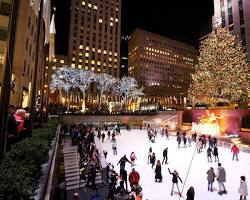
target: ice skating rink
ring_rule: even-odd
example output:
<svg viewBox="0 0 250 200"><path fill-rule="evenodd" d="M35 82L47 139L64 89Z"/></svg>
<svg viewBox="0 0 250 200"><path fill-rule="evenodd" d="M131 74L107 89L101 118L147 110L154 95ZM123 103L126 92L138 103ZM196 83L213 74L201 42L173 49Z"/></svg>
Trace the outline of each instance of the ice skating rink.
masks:
<svg viewBox="0 0 250 200"><path fill-rule="evenodd" d="M125 153L129 159L131 151L134 151L137 157L135 168L140 174L140 184L143 190L143 200L175 200L179 199L179 195L175 194L171 197L170 195L172 184L172 177L168 172L167 168L169 167L171 171L176 170L178 171L180 176L184 183L194 150L195 143L192 143L192 147L178 149L177 144L176 137L171 135L168 141L165 136L163 137L158 133L155 144L150 142L149 143L146 130L138 130L137 129L129 131L121 130L121 135L116 136L118 155L113 156L111 144L106 135L104 144L102 142L102 149L108 151L107 161L114 164L116 172L119 173L119 165L117 166L119 160ZM186 199L186 193L190 186L193 186L195 190L195 200L238 200L239 198L238 190L240 182L240 176L245 175L249 191L250 189L250 154L242 152L239 153L239 161L232 161L232 154L230 149L218 147L220 161L226 172L226 178L227 180L225 184L228 194L220 196L218 193L218 184L216 180L213 185L214 191L210 193L207 189L207 170L211 167L213 167L216 173L218 162L208 163L205 151L199 154L195 153L194 159L182 194L182 199ZM162 160L162 153L165 147L168 147L168 160L169 164L164 164L162 167L163 183L156 183L154 177L154 170L152 169L150 164L147 164L148 147L152 147L153 151L156 155L156 160ZM131 171L130 163L126 163L126 169L129 175ZM179 183L179 187L182 191L183 184ZM183 143L181 145L183 148ZM130 190L129 185L128 188Z"/></svg>

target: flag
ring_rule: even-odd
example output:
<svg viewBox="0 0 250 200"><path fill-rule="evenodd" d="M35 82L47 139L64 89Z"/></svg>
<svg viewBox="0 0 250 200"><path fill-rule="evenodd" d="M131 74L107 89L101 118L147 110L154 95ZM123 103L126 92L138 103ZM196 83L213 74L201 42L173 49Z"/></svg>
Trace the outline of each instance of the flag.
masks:
<svg viewBox="0 0 250 200"><path fill-rule="evenodd" d="M50 33L49 48L49 58L50 62L54 57L55 59L55 41L54 43L55 39L56 30L55 27L55 14L53 14L52 17L50 25Z"/></svg>
<svg viewBox="0 0 250 200"><path fill-rule="evenodd" d="M45 44L49 44L50 36L50 27L51 11L51 0L43 0L43 19L45 23Z"/></svg>

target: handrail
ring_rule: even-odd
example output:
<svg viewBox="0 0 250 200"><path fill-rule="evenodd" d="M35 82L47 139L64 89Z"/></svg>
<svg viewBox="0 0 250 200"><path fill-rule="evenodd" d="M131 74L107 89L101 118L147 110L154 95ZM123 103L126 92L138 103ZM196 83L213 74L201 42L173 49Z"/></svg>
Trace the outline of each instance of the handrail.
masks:
<svg viewBox="0 0 250 200"><path fill-rule="evenodd" d="M51 191L53 178L55 165L56 155L57 150L58 146L59 137L60 131L60 127L61 129L60 125L58 125L56 133L54 149L53 150L49 165L49 173L47 173L46 185L47 185L46 189L45 191L44 189L43 197L45 198L40 198L40 200L48 200L50 199L50 195ZM45 189L45 186L44 188Z"/></svg>

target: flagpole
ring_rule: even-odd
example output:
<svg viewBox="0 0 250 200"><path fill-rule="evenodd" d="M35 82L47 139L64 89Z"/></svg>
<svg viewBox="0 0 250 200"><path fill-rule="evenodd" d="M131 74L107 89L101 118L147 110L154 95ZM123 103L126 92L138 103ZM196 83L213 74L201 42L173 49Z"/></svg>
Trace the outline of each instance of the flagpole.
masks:
<svg viewBox="0 0 250 200"><path fill-rule="evenodd" d="M20 1L18 0L13 0L8 28L8 38L6 44L7 44L6 53L6 58L5 62L3 66L3 74L2 78L3 78L1 87L0 106L0 162L1 162L4 156L6 150L7 136L7 131L8 113L8 109L10 98L10 85L11 75L13 60L15 42L16 32L17 22L18 18Z"/></svg>
<svg viewBox="0 0 250 200"><path fill-rule="evenodd" d="M47 93L48 98L46 100L46 112L48 112L49 108L50 98L49 100L50 94L50 85L52 69L52 62L55 56L55 52L51 52L52 47L50 46L55 44L54 41L55 37L54 39L55 30L50 30L50 34L49 51L49 56L48 54L49 59L48 74L47 79L48 87L47 92L48 90L48 95ZM53 7L53 12L50 27L51 25L50 29L54 29L55 23L54 25L55 21L54 20L56 9L57 8ZM53 49L52 51L54 51L54 47Z"/></svg>
<svg viewBox="0 0 250 200"><path fill-rule="evenodd" d="M43 13L43 0L41 0L40 3L40 8L38 18L38 24L36 37L35 60L35 64L32 75L32 83L31 98L30 115L30 121L31 125L30 134L30 138L32 135L33 130L34 126L35 110L36 91L37 83L37 73L39 66L39 46L41 29L41 25Z"/></svg>

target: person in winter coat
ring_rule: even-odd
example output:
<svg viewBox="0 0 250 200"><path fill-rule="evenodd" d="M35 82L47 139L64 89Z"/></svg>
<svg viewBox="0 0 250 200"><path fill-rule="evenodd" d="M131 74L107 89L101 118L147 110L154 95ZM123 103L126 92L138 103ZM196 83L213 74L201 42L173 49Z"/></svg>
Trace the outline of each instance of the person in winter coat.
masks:
<svg viewBox="0 0 250 200"><path fill-rule="evenodd" d="M179 135L177 135L177 138L178 148L180 148L181 140L181 136Z"/></svg>
<svg viewBox="0 0 250 200"><path fill-rule="evenodd" d="M129 181L131 189L132 189L133 184L134 185L138 185L139 184L140 176L138 172L134 170L136 169L132 168L132 171L129 175Z"/></svg>
<svg viewBox="0 0 250 200"><path fill-rule="evenodd" d="M162 177L161 168L161 164L160 160L157 160L157 162L155 170L155 181L156 183L159 179L159 182L162 182Z"/></svg>
<svg viewBox="0 0 250 200"><path fill-rule="evenodd" d="M187 140L186 136L183 135L183 138L184 148L188 147L187 146Z"/></svg>
<svg viewBox="0 0 250 200"><path fill-rule="evenodd" d="M202 142L201 138L199 138L196 145L197 151L198 153L202 152Z"/></svg>
<svg viewBox="0 0 250 200"><path fill-rule="evenodd" d="M225 187L224 182L226 182L226 174L225 170L221 165L221 163L218 163L217 173L216 177L218 178L216 180L218 181L219 189L219 190L218 194L222 195L223 194L227 194L226 188Z"/></svg>
<svg viewBox="0 0 250 200"><path fill-rule="evenodd" d="M111 137L110 129L107 133L108 137L108 140L110 140L110 135Z"/></svg>
<svg viewBox="0 0 250 200"><path fill-rule="evenodd" d="M127 176L127 172L124 168L122 171L121 169L120 175L122 179L123 185L125 182L126 188L126 192L128 190L127 181L128 177Z"/></svg>
<svg viewBox="0 0 250 200"><path fill-rule="evenodd" d="M120 171L123 169L125 169L125 166L126 162L130 162L128 163L132 164L127 158L125 154L119 161L117 165L120 164Z"/></svg>
<svg viewBox="0 0 250 200"><path fill-rule="evenodd" d="M188 189L187 194L187 199L185 200L194 200L195 192L193 186L192 186Z"/></svg>
<svg viewBox="0 0 250 200"><path fill-rule="evenodd" d="M112 142L113 155L117 155L117 143L114 137L111 142Z"/></svg>
<svg viewBox="0 0 250 200"><path fill-rule="evenodd" d="M233 152L233 156L232 159L233 161L236 156L236 161L238 161L239 148L234 144L232 148L231 147L231 152Z"/></svg>
<svg viewBox="0 0 250 200"><path fill-rule="evenodd" d="M104 141L105 137L105 133L102 133L101 137L102 139L102 144Z"/></svg>
<svg viewBox="0 0 250 200"><path fill-rule="evenodd" d="M148 163L151 163L152 151L152 147L150 147L148 153Z"/></svg>
<svg viewBox="0 0 250 200"><path fill-rule="evenodd" d="M154 167L156 159L155 154L156 153L153 153L150 161L152 165L152 169Z"/></svg>
<svg viewBox="0 0 250 200"><path fill-rule="evenodd" d="M215 162L218 161L219 163L218 150L217 146L214 146L213 153L213 154L215 158Z"/></svg>
<svg viewBox="0 0 250 200"><path fill-rule="evenodd" d="M207 171L207 175L208 187L208 191L214 192L213 191L213 183L215 180L215 173L213 167L209 167L211 168Z"/></svg>
<svg viewBox="0 0 250 200"><path fill-rule="evenodd" d="M134 163L135 159L137 159L137 158L134 152L132 152L130 156L131 164L132 162L131 166L132 168L135 164Z"/></svg>
<svg viewBox="0 0 250 200"><path fill-rule="evenodd" d="M246 196L248 196L248 191L247 184L245 180L245 176L241 176L240 179L240 186L238 190L238 191L240 195L240 200L246 200Z"/></svg>
<svg viewBox="0 0 250 200"><path fill-rule="evenodd" d="M212 150L210 146L209 146L207 150L207 158L208 162L211 162L212 164Z"/></svg>
<svg viewBox="0 0 250 200"><path fill-rule="evenodd" d="M178 173L175 169L172 173L168 167L168 169L169 173L173 176L172 178L172 182L171 197L173 194L174 185L176 185L177 188L180 196L181 198L181 194L178 186L178 178L182 184L182 181L178 174Z"/></svg>
<svg viewBox="0 0 250 200"><path fill-rule="evenodd" d="M166 165L167 164L168 156L168 148L166 147L163 151L163 158L162 165L164 164L164 160Z"/></svg>

